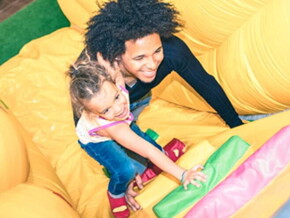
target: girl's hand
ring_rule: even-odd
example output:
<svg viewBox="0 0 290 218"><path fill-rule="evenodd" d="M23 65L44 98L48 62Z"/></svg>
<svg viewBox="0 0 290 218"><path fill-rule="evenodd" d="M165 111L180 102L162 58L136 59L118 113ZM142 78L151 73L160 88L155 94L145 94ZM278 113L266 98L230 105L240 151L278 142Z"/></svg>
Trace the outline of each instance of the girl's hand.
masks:
<svg viewBox="0 0 290 218"><path fill-rule="evenodd" d="M204 167L202 165L198 165L188 170L184 171L184 173L182 175L181 181L183 184L185 190L187 190L187 187L190 183L196 186L196 187L200 187L201 185L197 182L195 181L198 180L204 182L206 181L207 176L199 170L202 170Z"/></svg>

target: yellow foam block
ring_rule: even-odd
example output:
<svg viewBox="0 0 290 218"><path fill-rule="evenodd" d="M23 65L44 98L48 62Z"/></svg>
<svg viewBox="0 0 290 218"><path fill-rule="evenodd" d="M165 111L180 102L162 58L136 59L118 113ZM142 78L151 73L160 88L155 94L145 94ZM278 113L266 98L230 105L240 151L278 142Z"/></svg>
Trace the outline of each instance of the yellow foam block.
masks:
<svg viewBox="0 0 290 218"><path fill-rule="evenodd" d="M233 215L232 217L238 218L249 217L255 217L258 213L260 217L270 217L289 199L290 195L289 180L290 182L290 162L287 167L275 178L256 196L252 199Z"/></svg>
<svg viewBox="0 0 290 218"><path fill-rule="evenodd" d="M140 193L141 193L136 199L140 204L144 210L135 213L133 217L139 217L139 213L143 214L144 212L148 215L153 215L152 207L157 203L171 191L175 188L180 185L180 182L166 173L162 173L155 179L147 185L145 187ZM186 169L189 169L194 166L198 164L203 164L206 160L215 150L215 149L208 141L204 140L197 145L191 147L187 149L185 153L180 160L177 161L177 164Z"/></svg>

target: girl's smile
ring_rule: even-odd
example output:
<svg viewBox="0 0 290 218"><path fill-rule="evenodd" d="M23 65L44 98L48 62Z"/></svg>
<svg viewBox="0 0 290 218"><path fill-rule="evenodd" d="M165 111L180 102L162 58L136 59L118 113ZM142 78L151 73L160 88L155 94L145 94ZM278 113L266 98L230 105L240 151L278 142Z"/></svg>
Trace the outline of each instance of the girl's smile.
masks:
<svg viewBox="0 0 290 218"><path fill-rule="evenodd" d="M85 102L87 111L92 111L90 112L94 114L104 118L104 119L111 120L125 120L129 115L129 101L119 88L118 89L114 83L105 80L101 86L99 93L94 96L88 101Z"/></svg>

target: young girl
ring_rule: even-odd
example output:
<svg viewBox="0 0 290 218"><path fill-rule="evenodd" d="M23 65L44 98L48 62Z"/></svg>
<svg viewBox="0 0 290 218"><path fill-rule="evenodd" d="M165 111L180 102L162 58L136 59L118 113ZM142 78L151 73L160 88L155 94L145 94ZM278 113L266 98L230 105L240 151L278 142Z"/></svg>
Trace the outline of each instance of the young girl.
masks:
<svg viewBox="0 0 290 218"><path fill-rule="evenodd" d="M74 111L79 120L77 124L76 129L80 145L90 156L96 160L108 170L110 174L110 180L107 194L110 204L112 212L115 217L128 217L130 213L126 203L125 194L127 188L130 182L135 178L136 174L142 174L146 173L146 166L132 158L126 153L125 149L137 154L148 159L157 167L171 174L182 182L186 190L188 183L199 186L195 180L205 181L205 175L199 171L203 167L199 165L189 170L185 170L174 163L171 159L175 160L183 154L184 145L175 147L179 153L176 157L172 151L172 146L165 146L164 149L159 145L145 133L140 130L137 125L133 122L133 115L130 113L128 93L124 87L115 84L107 72L94 61L87 61L71 67L69 73L71 77L70 90Z"/></svg>

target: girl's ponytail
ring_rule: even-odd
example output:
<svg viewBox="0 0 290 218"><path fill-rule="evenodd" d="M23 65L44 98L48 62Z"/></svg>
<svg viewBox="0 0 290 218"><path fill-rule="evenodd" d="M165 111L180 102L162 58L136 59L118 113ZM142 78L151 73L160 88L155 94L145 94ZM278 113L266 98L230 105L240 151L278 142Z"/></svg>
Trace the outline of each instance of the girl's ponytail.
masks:
<svg viewBox="0 0 290 218"><path fill-rule="evenodd" d="M68 76L73 79L77 77L80 73L81 72L80 69L82 66L86 65L91 62L91 58L89 54L88 53L87 49L84 49L79 56L75 63L71 64L67 73Z"/></svg>

